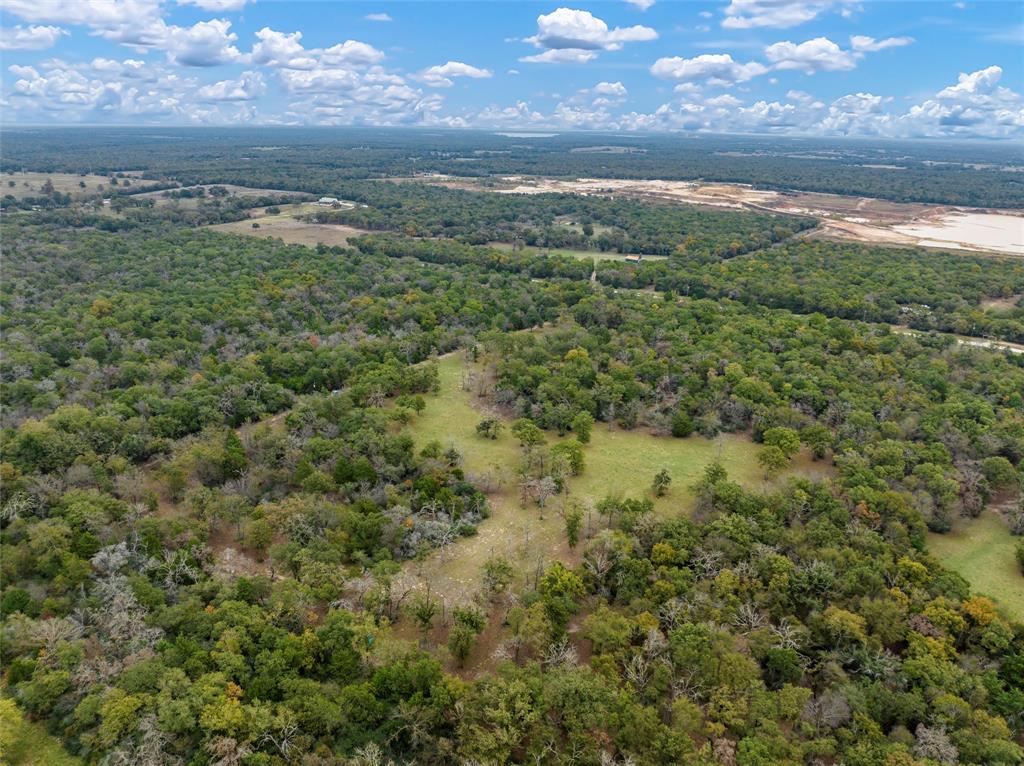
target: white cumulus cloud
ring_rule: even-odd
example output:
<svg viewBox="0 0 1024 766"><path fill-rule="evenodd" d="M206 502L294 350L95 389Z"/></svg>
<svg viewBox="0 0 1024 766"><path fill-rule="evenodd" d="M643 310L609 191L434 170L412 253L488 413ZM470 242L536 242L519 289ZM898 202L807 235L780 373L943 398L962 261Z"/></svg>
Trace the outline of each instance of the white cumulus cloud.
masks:
<svg viewBox="0 0 1024 766"><path fill-rule="evenodd" d="M676 80L686 83L698 83L705 82L710 85L723 86L747 81L768 71L767 67L757 62L742 63L734 61L731 55L727 54L702 54L689 59L678 57L666 57L658 59L650 68L651 73L657 77Z"/></svg>
<svg viewBox="0 0 1024 766"><path fill-rule="evenodd" d="M236 34L230 31L231 22L221 19L198 22L191 27L165 26L166 36L154 46L166 50L169 58L177 63L187 66L205 67L223 64L238 60L242 53L232 44L238 39Z"/></svg>
<svg viewBox="0 0 1024 766"><path fill-rule="evenodd" d="M198 88L197 95L200 100L210 102L235 101L248 101L257 99L265 93L266 85L261 73L254 71L245 71L237 80L224 80Z"/></svg>
<svg viewBox="0 0 1024 766"><path fill-rule="evenodd" d="M778 70L799 70L811 75L820 71L847 71L856 68L856 57L850 52L842 50L836 43L825 37L818 37L798 44L788 41L779 42L768 46L765 50L765 56Z"/></svg>
<svg viewBox="0 0 1024 766"><path fill-rule="evenodd" d="M595 58L600 51L616 51L621 49L625 43L655 40L658 35L654 29L641 25L609 28L606 22L587 11L561 7L551 13L537 16L537 34L523 40L544 51L540 54L523 57L521 61L532 63L584 63Z"/></svg>
<svg viewBox="0 0 1024 766"><path fill-rule="evenodd" d="M431 87L452 87L454 83L452 78L465 77L476 79L490 78L494 75L490 70L479 68L459 61L449 61L444 64L430 67L421 72L414 78Z"/></svg>
<svg viewBox="0 0 1024 766"><path fill-rule="evenodd" d="M28 26L16 25L12 27L0 27L0 50L43 50L53 47L61 36L68 35L67 31L60 27L49 25L32 25Z"/></svg>
<svg viewBox="0 0 1024 766"><path fill-rule="evenodd" d="M620 81L612 82L603 81L597 84L590 90L597 95L609 96L619 98L623 98L627 96L628 92L625 86Z"/></svg>

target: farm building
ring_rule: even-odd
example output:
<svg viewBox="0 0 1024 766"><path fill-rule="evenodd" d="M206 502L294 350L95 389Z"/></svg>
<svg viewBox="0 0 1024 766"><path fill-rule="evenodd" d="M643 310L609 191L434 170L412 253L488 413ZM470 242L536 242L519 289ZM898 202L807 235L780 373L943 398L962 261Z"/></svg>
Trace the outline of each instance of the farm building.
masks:
<svg viewBox="0 0 1024 766"><path fill-rule="evenodd" d="M317 204L322 205L333 205L338 203L339 201L337 198L324 196L318 199Z"/></svg>

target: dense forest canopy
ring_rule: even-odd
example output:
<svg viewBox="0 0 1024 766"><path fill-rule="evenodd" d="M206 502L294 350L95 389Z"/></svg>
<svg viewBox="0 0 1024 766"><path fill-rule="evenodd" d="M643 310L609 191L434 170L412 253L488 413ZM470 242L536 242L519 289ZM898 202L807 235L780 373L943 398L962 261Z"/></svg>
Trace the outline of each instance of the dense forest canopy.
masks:
<svg viewBox="0 0 1024 766"><path fill-rule="evenodd" d="M339 187L342 198L359 203L354 206L311 213L308 218L319 222L347 224L362 229L391 231L419 237L454 237L473 245L495 241L547 248L567 248L665 256L677 252L729 257L780 241L817 224L811 216L795 216L758 212L709 210L683 206L568 194L510 195L458 190L423 184L349 183Z"/></svg>
<svg viewBox="0 0 1024 766"><path fill-rule="evenodd" d="M108 130L5 133L4 171L143 172L162 182L155 195L4 205L0 341L0 647L3 717L26 715L84 763L159 766L382 766L396 763L687 766L1012 766L1024 763L1024 624L1010 602L986 597L930 552L928 540L998 511L1004 535L1024 535L1024 354L964 345L947 333L1024 340L1022 261L806 238L804 217L553 194L515 197L380 180L419 171L715 178L906 199L1021 206L1012 149L848 142L822 160L825 142L720 138L525 137L392 131ZM303 214L360 228L347 246L303 245L206 229L288 201L278 194L231 195L220 184L331 194L357 203ZM602 497L577 492L599 452L624 434L643 438L650 469ZM719 454L726 438L744 446L757 480L745 480L712 453L688 487L656 461L679 444ZM424 437L420 425L437 411L440 422L470 417L470 442ZM634 263L592 260L601 250L668 256ZM897 173L862 167L880 156L907 168ZM635 152L571 151L632 142ZM558 536L548 556L539 539L553 522ZM584 250L582 259L545 253L546 248Z"/></svg>
<svg viewBox="0 0 1024 766"><path fill-rule="evenodd" d="M1024 342L1024 307L1014 307L996 316L981 309L983 299L1006 299L1024 292L1024 260L1013 258L1000 259L914 249L900 249L818 240L793 242L743 258L714 264L681 257L669 263L648 262L638 266L611 262L597 264L597 277L602 283L618 287L652 287L694 297L727 297L755 304L785 308L800 313L820 312L829 316L908 325L919 330L933 330Z"/></svg>

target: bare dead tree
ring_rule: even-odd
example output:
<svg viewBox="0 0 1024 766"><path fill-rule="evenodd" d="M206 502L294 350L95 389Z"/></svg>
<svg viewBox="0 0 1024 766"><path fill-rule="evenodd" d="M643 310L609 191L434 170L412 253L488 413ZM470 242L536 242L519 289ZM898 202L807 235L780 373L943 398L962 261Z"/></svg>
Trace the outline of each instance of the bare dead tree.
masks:
<svg viewBox="0 0 1024 766"><path fill-rule="evenodd" d="M578 653L574 647L569 643L568 639L563 637L560 641L550 644L546 651L541 663L548 667L570 666L578 663Z"/></svg>
<svg viewBox="0 0 1024 766"><path fill-rule="evenodd" d="M767 622L762 612L751 602L746 602L740 606L736 614L732 620L732 624L741 635L746 635L765 626Z"/></svg>
<svg viewBox="0 0 1024 766"><path fill-rule="evenodd" d="M224 736L213 739L207 746L207 751L213 759L210 766L241 766L244 759L252 753L252 749L247 744L239 742L233 738Z"/></svg>
<svg viewBox="0 0 1024 766"><path fill-rule="evenodd" d="M294 724L287 724L281 728L279 732L268 731L263 733L257 741L258 746L271 745L284 759L288 760L295 747L295 739L299 733L298 727Z"/></svg>

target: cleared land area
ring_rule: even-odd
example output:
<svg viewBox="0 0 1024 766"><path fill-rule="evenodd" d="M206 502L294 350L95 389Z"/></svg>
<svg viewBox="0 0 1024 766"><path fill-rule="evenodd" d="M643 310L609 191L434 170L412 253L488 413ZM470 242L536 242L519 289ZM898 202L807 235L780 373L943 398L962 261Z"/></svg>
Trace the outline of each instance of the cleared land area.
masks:
<svg viewBox="0 0 1024 766"><path fill-rule="evenodd" d="M125 180L129 183L127 190L150 185L156 182L142 180L131 172L123 173L127 178L117 178L118 184L115 186L110 183L111 177L107 175L31 172L0 173L0 196L13 195L16 199L45 196L44 186L49 179L55 191L64 194L71 194L73 198L82 199L119 190L126 191Z"/></svg>
<svg viewBox="0 0 1024 766"><path fill-rule="evenodd" d="M1006 341L950 334L959 345L1008 352L1014 354L1024 354L1024 344L1020 344ZM898 333L910 335L921 335L924 334L904 325L892 325L892 330Z"/></svg>
<svg viewBox="0 0 1024 766"><path fill-rule="evenodd" d="M976 519L959 521L951 532L944 534L928 534L928 545L931 551L947 567L959 573L970 583L973 592L992 597L1009 615L1018 620L1024 619L1024 580L1015 558L1014 549L1017 539L1012 536L1003 520L993 510L986 510Z"/></svg>
<svg viewBox="0 0 1024 766"><path fill-rule="evenodd" d="M947 247L951 245L964 249L994 250L1024 256L1024 217L977 213L950 213L934 219L893 226L895 231L917 238L919 246Z"/></svg>
<svg viewBox="0 0 1024 766"><path fill-rule="evenodd" d="M982 300L981 305L985 310L997 313L1002 313L1014 310L1021 302L1024 297L1024 293L1003 298L991 298Z"/></svg>
<svg viewBox="0 0 1024 766"><path fill-rule="evenodd" d="M815 235L878 243L1020 255L1024 255L1024 217L1016 212L897 202L869 198L819 193L760 190L741 184L710 183L679 181L581 178L576 180L509 176L499 180L488 179L485 186L480 182L446 176L434 176L415 179L458 188L491 191L508 194L572 193L584 195L619 196L678 203L738 209L751 209L816 217L822 222Z"/></svg>
<svg viewBox="0 0 1024 766"><path fill-rule="evenodd" d="M267 188L247 187L230 184L203 184L194 186L184 187L168 190L158 190L132 195L137 199L153 198L159 203L180 203L195 202L198 198L207 201L217 198L209 191L216 187L224 189L228 192L227 196L247 198L273 196L287 196L297 199L310 199L314 196L307 193ZM205 196L200 198L192 197L172 197L171 194L186 191L197 191L201 189L205 190Z"/></svg>
<svg viewBox="0 0 1024 766"><path fill-rule="evenodd" d="M520 448L506 427L496 441L477 436L475 429L480 420L491 415L481 399L463 386L470 373L481 369L466 364L463 352L455 352L439 359L440 393L427 397L427 407L408 428L419 448L435 439L444 447L454 446L463 456L467 474L491 476L495 490L489 494L492 516L479 525L477 535L457 541L447 549L434 552L425 562L410 565L422 584L455 600L478 589L481 564L493 554L508 557L522 574L533 572L539 562L555 560L575 561L579 553L568 550L563 519L558 515L566 498L551 497L545 509L520 506L514 466L520 463ZM585 469L582 475L569 479L569 498L581 501L585 508L609 495L618 494L628 497L651 497L657 514L669 514L690 509L693 499L689 488L712 461L719 460L734 480L748 487L765 486L756 457L761 447L743 435L723 434L713 440L697 436L680 439L653 436L643 430L626 431L598 423L593 429L591 441L585 448ZM788 473L822 476L828 473L829 467L800 455ZM654 498L650 488L655 474L664 467L673 478L671 488L663 498ZM584 529L599 530L601 519L593 512L585 514ZM555 435L548 434L548 445L559 441Z"/></svg>
<svg viewBox="0 0 1024 766"><path fill-rule="evenodd" d="M285 243L314 246L320 243L331 246L344 246L348 244L348 238L360 236L369 232L343 225L312 223L297 219L299 216L324 209L313 203L298 203L278 206L281 213L267 215L266 208L258 208L251 211L249 219L210 226L211 230L265 238L281 238Z"/></svg>

